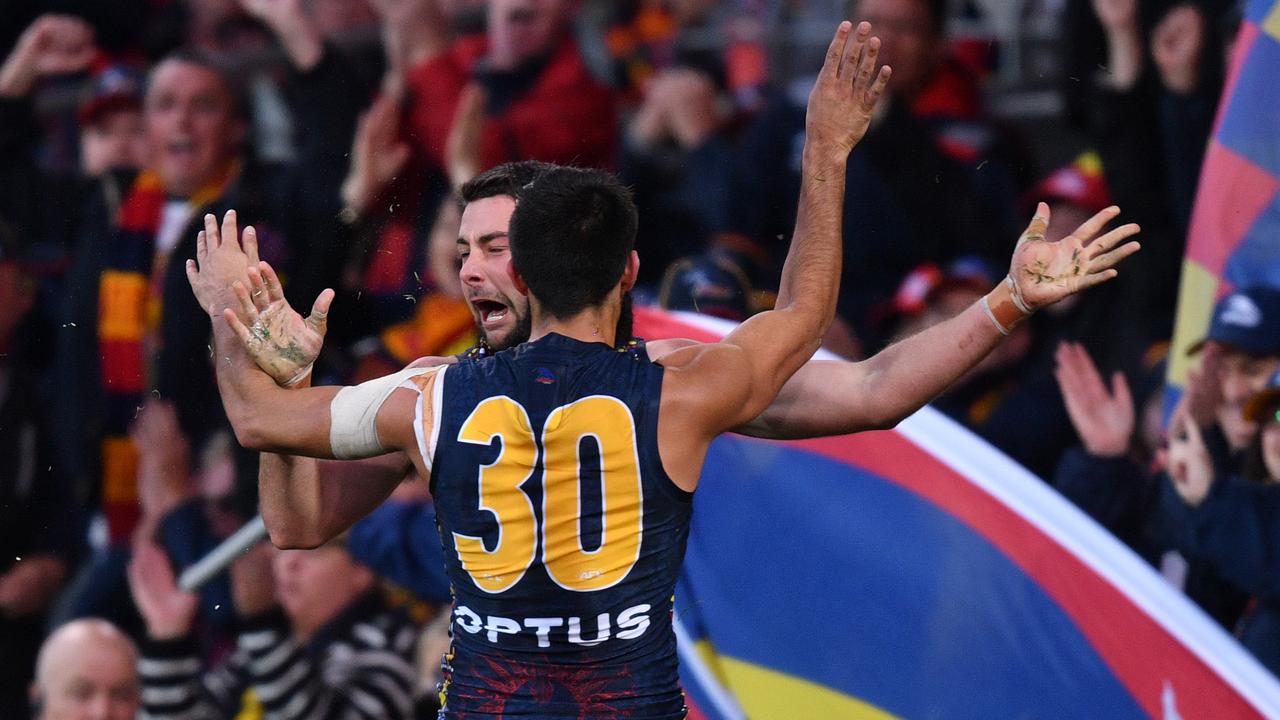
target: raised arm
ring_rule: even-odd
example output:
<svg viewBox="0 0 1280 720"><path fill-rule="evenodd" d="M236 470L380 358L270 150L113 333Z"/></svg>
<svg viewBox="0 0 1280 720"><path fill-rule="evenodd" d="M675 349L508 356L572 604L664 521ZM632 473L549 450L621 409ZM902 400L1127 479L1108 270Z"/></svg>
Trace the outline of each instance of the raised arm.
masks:
<svg viewBox="0 0 1280 720"><path fill-rule="evenodd" d="M1016 246L1008 278L959 315L894 344L862 362L816 361L806 364L786 384L770 407L739 431L756 436L787 439L832 435L892 427L927 403L980 362L1017 323L1036 310L1116 276L1115 265L1140 249L1138 243L1124 241L1139 232L1138 226L1130 223L1100 235L1105 227L1120 211L1113 207L1101 211L1062 240L1053 243L1044 238L1050 218L1048 207L1042 204Z"/></svg>
<svg viewBox="0 0 1280 720"><path fill-rule="evenodd" d="M337 536L381 504L413 469L409 456L402 452L354 461L324 461L313 458L264 452L259 463L259 508L274 545L283 548L313 548ZM267 262L245 268L245 277L251 306L241 308L240 321L249 327L260 327L264 339L242 343L252 360L282 388L309 388L311 369L323 345L332 293L326 289L317 299L309 316L304 318L288 304L278 277ZM413 366L428 367L448 363L449 358L423 358Z"/></svg>
<svg viewBox="0 0 1280 720"><path fill-rule="evenodd" d="M870 36L870 24L860 23L855 33L846 21L837 30L809 100L802 163L802 182L796 228L783 270L776 309L753 316L718 344L692 346L672 353L662 360L669 372L673 400L688 414L689 429L667 425L676 434L688 431L717 433L741 425L763 411L773 400L783 385L818 349L821 338L832 321L841 270L842 215L847 156L864 134L891 71L886 66L876 73L879 39Z"/></svg>
<svg viewBox="0 0 1280 720"><path fill-rule="evenodd" d="M197 239L197 261L187 261L187 275L197 298L212 316L217 381L224 405L238 440L245 448L325 458L371 456L395 450L416 449L412 420L417 396L409 390L395 389L380 397L355 428L365 434L364 442L346 443L335 451L330 437L344 438L342 431L333 435L330 408L343 388L331 387L285 390L255 364L245 349L245 344L269 340L263 326L246 327L232 308L237 306L247 316L254 308L250 293L242 279L249 264L241 244L233 210L226 215L220 230L213 215L205 215L205 228ZM245 246L256 246L256 236L252 228L246 228ZM347 415L340 415L339 422L345 424Z"/></svg>

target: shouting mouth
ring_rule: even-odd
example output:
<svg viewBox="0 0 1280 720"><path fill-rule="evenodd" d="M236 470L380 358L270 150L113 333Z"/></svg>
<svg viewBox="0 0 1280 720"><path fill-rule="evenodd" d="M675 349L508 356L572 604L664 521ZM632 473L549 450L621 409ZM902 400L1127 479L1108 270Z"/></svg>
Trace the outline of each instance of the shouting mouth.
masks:
<svg viewBox="0 0 1280 720"><path fill-rule="evenodd" d="M487 328L493 327L502 323L506 318L510 311L507 305L497 301L485 299L473 299L472 303L483 326Z"/></svg>

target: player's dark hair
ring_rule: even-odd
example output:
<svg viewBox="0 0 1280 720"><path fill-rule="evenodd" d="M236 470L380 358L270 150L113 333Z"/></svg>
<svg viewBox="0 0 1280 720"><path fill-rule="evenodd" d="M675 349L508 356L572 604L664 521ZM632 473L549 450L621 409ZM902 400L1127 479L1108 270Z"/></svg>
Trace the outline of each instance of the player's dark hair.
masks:
<svg viewBox="0 0 1280 720"><path fill-rule="evenodd" d="M539 174L533 182L520 190L510 229L512 261L543 310L560 319L568 318L591 306L599 305L621 278L634 245L638 222L637 212L630 191L613 176L603 171L553 166Z"/></svg>
<svg viewBox="0 0 1280 720"><path fill-rule="evenodd" d="M532 183L539 176L555 166L548 163L536 161L521 161L503 164L482 172L463 185L459 192L461 201L465 204L490 197L507 196L518 198L522 189Z"/></svg>

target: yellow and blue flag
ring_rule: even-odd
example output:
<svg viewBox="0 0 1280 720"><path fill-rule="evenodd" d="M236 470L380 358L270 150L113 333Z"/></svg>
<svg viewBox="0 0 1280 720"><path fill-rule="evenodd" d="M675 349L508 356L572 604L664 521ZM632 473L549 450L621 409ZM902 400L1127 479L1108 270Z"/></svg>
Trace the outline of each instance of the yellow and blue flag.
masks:
<svg viewBox="0 0 1280 720"><path fill-rule="evenodd" d="M1189 233L1181 283L1169 377L1172 386L1183 387L1191 360L1185 351L1206 334L1214 302L1234 289L1260 285L1280 287L1280 3L1275 0L1250 0L1234 47L1230 70L1201 173Z"/></svg>
<svg viewBox="0 0 1280 720"><path fill-rule="evenodd" d="M688 549L676 596L676 628L684 688L693 720L1073 717L1078 718L1280 718L1280 683L1202 611L1164 581L1148 564L1039 479L937 411L927 407L892 430L785 444L725 435L711 447L696 497ZM638 309L636 327L640 336L719 340L733 325L711 318Z"/></svg>

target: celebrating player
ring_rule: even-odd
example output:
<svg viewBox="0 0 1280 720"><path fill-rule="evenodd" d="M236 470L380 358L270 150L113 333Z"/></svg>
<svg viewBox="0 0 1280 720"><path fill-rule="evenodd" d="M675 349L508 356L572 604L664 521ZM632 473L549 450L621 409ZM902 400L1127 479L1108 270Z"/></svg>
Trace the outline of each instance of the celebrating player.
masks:
<svg viewBox="0 0 1280 720"><path fill-rule="evenodd" d="M614 180L594 172L552 168L522 192L511 225L514 284L530 294L531 342L514 351L449 368L417 368L359 387L285 392L252 365L230 330L259 350L272 342L265 324L242 325L230 310L215 324L224 400L242 441L253 447L320 456L357 457L400 448L423 474L432 474L457 605L455 647L445 713L534 711L540 716L643 709L653 717L680 716L669 601L688 526L688 500L712 437L760 415L790 375L811 355L831 318L839 269L840 216L845 159L864 132L888 72L873 78L877 45L864 24L852 38L846 23L839 30L810 101L801 208L777 309L752 318L721 343L674 348L654 365L641 347L616 353L614 330L638 263L630 247L635 227L634 208ZM1015 252L1012 280L935 334L952 339L962 358L909 358L911 339L865 363L825 367L855 388L894 378L902 364L929 395L901 403L908 413L988 351L1007 328L1034 308L1113 276L1112 265L1137 248L1117 243L1137 231L1132 225L1092 240L1115 212L1100 214L1061 244L1042 241L1048 213L1042 208ZM221 230L209 219L192 285L203 305L214 310L231 305L227 287L253 254L249 231L241 252L233 214ZM886 423L903 410L881 403L874 413L861 413L836 406L806 429L833 432ZM241 312L250 318L259 311L251 294L277 291L270 274L260 288L234 285ZM513 303L483 297L484 320L496 325L515 313ZM786 428L793 413L785 412L764 425Z"/></svg>

